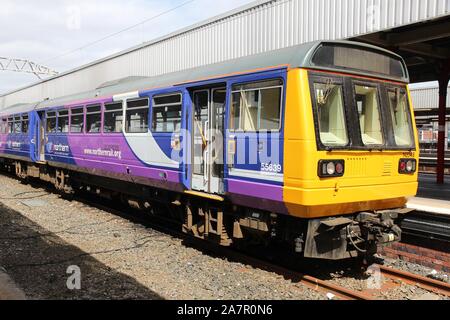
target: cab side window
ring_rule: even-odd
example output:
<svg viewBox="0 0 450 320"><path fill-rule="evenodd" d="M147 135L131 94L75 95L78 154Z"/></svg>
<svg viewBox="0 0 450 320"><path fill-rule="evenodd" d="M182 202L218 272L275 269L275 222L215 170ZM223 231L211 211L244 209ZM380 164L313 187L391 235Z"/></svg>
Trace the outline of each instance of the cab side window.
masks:
<svg viewBox="0 0 450 320"><path fill-rule="evenodd" d="M247 132L254 132L262 130L277 131L281 129L281 112L283 84L282 80L270 80L267 81L234 85L232 90L231 115L231 120L230 129L241 130Z"/></svg>

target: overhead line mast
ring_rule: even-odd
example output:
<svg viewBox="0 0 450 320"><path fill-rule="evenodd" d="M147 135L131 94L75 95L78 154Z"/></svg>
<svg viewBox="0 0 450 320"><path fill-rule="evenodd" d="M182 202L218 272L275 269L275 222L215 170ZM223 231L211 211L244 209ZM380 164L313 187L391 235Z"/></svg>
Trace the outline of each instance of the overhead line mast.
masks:
<svg viewBox="0 0 450 320"><path fill-rule="evenodd" d="M54 76L59 73L47 67L33 62L28 60L22 59L17 59L0 57L0 71L8 71L26 73L30 73L36 75L39 79L43 78L40 76Z"/></svg>

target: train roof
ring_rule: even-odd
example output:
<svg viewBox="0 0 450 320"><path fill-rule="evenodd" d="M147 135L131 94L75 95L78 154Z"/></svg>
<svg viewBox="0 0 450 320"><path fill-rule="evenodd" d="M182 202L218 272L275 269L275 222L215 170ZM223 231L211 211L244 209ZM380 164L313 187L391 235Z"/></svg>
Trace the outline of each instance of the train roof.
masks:
<svg viewBox="0 0 450 320"><path fill-rule="evenodd" d="M39 103L33 103L31 104L16 104L0 110L0 116L16 114L20 113L24 113L29 112L34 110L38 104Z"/></svg>
<svg viewBox="0 0 450 320"><path fill-rule="evenodd" d="M24 104L12 106L1 111L9 114L54 107L60 107L78 101L87 101L129 92L147 90L173 86L185 83L194 83L215 78L219 79L225 78L229 75L242 73L254 70L262 70L279 67L304 68L333 71L332 67L314 64L313 58L318 49L325 46L351 47L379 53L385 56L389 56L401 62L403 70L403 77L383 77L388 79L403 82L410 82L406 66L401 57L387 50L367 44L349 41L317 41L268 52L186 70L152 77L129 77L108 82L91 91L44 101L33 104ZM346 70L345 72L373 77L373 73L356 70Z"/></svg>

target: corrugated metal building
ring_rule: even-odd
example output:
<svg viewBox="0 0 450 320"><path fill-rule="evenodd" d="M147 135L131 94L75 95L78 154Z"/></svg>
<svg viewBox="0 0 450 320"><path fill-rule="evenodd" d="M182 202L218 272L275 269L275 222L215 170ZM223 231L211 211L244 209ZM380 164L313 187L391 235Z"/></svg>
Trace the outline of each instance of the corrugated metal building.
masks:
<svg viewBox="0 0 450 320"><path fill-rule="evenodd" d="M130 76L152 76L227 60L316 40L333 39L344 39L437 18L450 14L450 0L260 0L246 6L196 25L76 69L36 84L11 92L0 97L0 108L19 103L33 102L94 89L104 82Z"/></svg>
<svg viewBox="0 0 450 320"><path fill-rule="evenodd" d="M413 102L415 110L426 109L437 109L439 101L439 89L436 85L436 87L432 87L416 89L411 89L411 95ZM447 106L450 107L450 94L447 98ZM450 84L449 86L449 93L450 91Z"/></svg>

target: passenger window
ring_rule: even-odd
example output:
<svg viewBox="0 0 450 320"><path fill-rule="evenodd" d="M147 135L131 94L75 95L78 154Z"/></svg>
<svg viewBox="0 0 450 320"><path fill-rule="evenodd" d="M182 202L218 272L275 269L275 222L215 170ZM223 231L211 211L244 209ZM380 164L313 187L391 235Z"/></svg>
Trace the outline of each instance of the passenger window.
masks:
<svg viewBox="0 0 450 320"><path fill-rule="evenodd" d="M92 134L101 132L101 105L96 105L92 106L87 106L86 109L86 133L90 133Z"/></svg>
<svg viewBox="0 0 450 320"><path fill-rule="evenodd" d="M80 108L75 108L71 110L71 127L70 132L73 133L82 133L84 130L84 108L82 107L78 107Z"/></svg>
<svg viewBox="0 0 450 320"><path fill-rule="evenodd" d="M56 133L57 129L57 123L56 112L47 112L47 118L46 116L47 122L47 133Z"/></svg>
<svg viewBox="0 0 450 320"><path fill-rule="evenodd" d="M349 141L346 125L343 92L343 87L339 84L334 84L330 83L314 83L314 89L318 120L319 131L320 135L320 140L324 146L332 147L348 145Z"/></svg>
<svg viewBox="0 0 450 320"><path fill-rule="evenodd" d="M11 134L12 133L14 132L13 123L14 125L14 120L11 116L9 119L8 117L8 125L7 132Z"/></svg>
<svg viewBox="0 0 450 320"><path fill-rule="evenodd" d="M389 101L389 107L393 125L395 137L396 145L399 146L411 146L413 142L412 131L413 133L411 122L410 111L407 97L406 92L399 89L388 91Z"/></svg>
<svg viewBox="0 0 450 320"><path fill-rule="evenodd" d="M367 146L370 145L383 145L383 138L381 126L381 122L378 98L378 89L375 87L356 85L355 88L357 110L358 108L359 121L363 143Z"/></svg>
<svg viewBox="0 0 450 320"><path fill-rule="evenodd" d="M57 132L60 133L68 133L69 131L69 111L67 110L62 110L58 112L58 125Z"/></svg>
<svg viewBox="0 0 450 320"><path fill-rule="evenodd" d="M7 118L2 118L1 123L1 133L3 134L7 134L8 132L8 122Z"/></svg>
<svg viewBox="0 0 450 320"><path fill-rule="evenodd" d="M104 133L118 133L122 132L123 124L123 107L122 103L113 103L111 104L105 104L104 115Z"/></svg>
<svg viewBox="0 0 450 320"><path fill-rule="evenodd" d="M169 95L156 97L153 98L153 104L152 108L153 112L152 125L152 131L158 133L167 133L178 132L181 130L182 108L182 98L181 94L177 94L173 95Z"/></svg>
<svg viewBox="0 0 450 320"><path fill-rule="evenodd" d="M148 133L148 123L149 104L148 99L139 99L141 100L127 101L126 120L126 132L131 133Z"/></svg>
<svg viewBox="0 0 450 320"><path fill-rule="evenodd" d="M19 134L22 132L21 126L22 128L21 116L15 116L14 119L14 133Z"/></svg>
<svg viewBox="0 0 450 320"><path fill-rule="evenodd" d="M247 131L272 130L280 130L281 126L281 117L282 95L283 84L281 80L268 81L241 85L237 85L233 86L232 99L232 114L231 129Z"/></svg>
<svg viewBox="0 0 450 320"><path fill-rule="evenodd" d="M22 115L22 133L26 134L27 132L28 134L29 122L29 116L27 114L23 114L25 115Z"/></svg>

